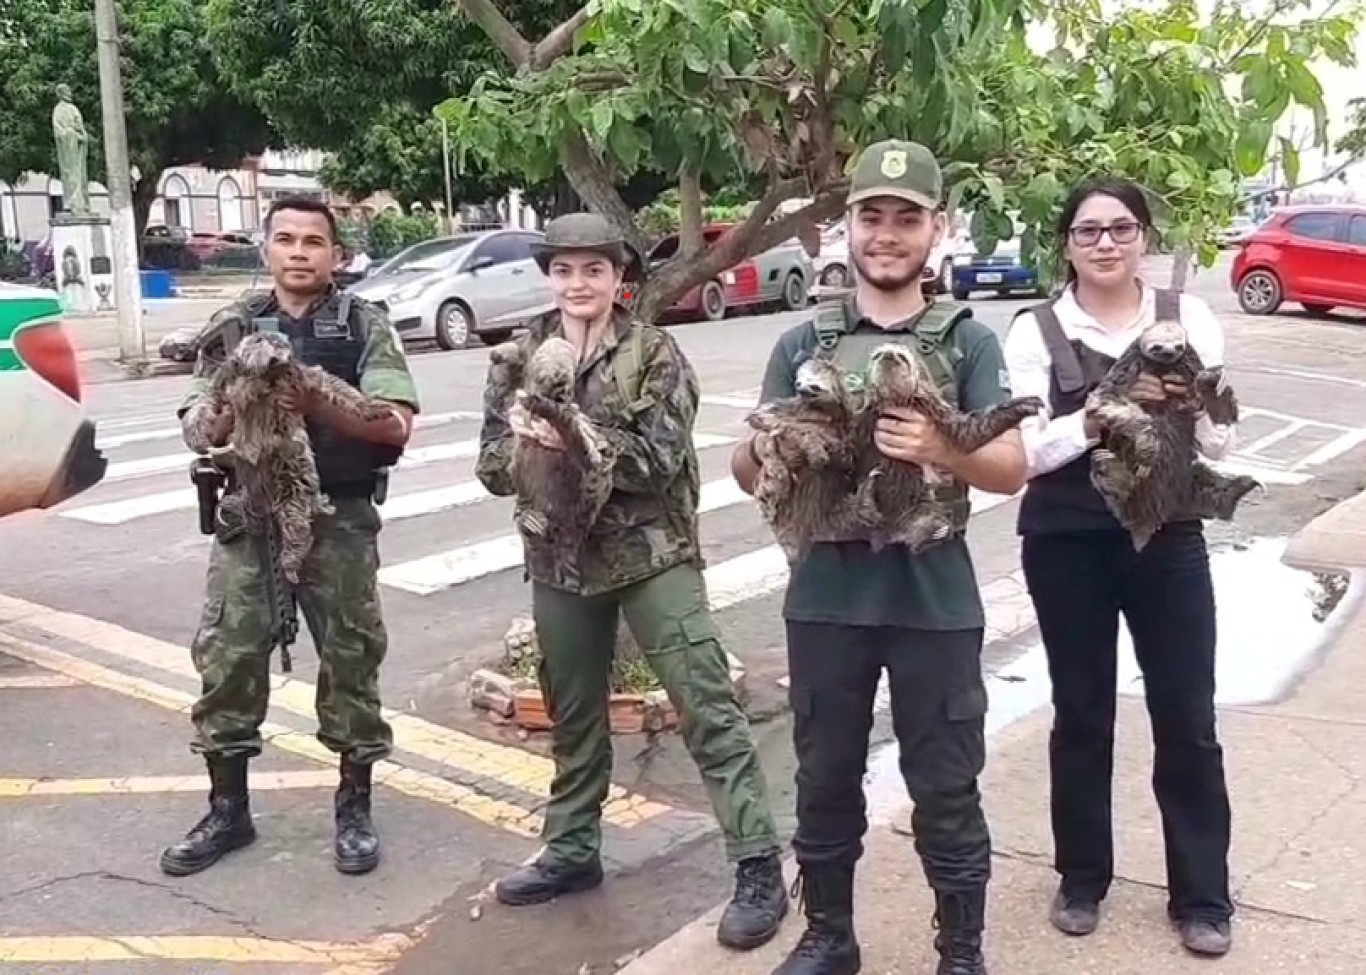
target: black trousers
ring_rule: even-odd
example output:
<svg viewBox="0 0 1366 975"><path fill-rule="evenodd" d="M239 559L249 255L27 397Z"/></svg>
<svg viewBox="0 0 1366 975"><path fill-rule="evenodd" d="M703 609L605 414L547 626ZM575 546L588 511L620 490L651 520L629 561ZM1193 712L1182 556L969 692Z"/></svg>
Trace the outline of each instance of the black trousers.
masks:
<svg viewBox="0 0 1366 975"><path fill-rule="evenodd" d="M1123 612L1143 676L1154 745L1153 786L1163 825L1171 916L1223 920L1232 915L1227 863L1230 840L1230 810L1214 708L1216 617L1207 548L1198 522L1165 526L1141 553L1135 553L1126 535L1115 531L1024 536L1021 559L1048 657L1055 713L1050 743L1052 823L1057 867L1064 893L1095 901L1106 895L1114 874L1111 808L1119 614Z"/></svg>
<svg viewBox="0 0 1366 975"><path fill-rule="evenodd" d="M981 672L982 630L931 632L888 627L860 627L788 621L787 628L791 704L794 717L794 746L797 759L797 825L793 846L800 866L851 865L861 857L867 824L864 782L876 690L883 667L887 668L894 728L900 750L899 767L914 804L912 823L916 848L930 886L940 894L982 890L990 876L990 840L977 782L985 761L984 721L987 699Z"/></svg>

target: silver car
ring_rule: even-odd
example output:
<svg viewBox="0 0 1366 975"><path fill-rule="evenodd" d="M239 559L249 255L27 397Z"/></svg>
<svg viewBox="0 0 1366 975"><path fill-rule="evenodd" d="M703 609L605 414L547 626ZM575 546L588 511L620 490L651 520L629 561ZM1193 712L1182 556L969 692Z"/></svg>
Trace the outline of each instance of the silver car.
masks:
<svg viewBox="0 0 1366 975"><path fill-rule="evenodd" d="M395 328L405 340L434 339L442 349L463 349L472 334L488 345L500 343L528 319L554 307L548 282L531 257L531 245L544 237L539 231L505 229L434 238L408 247L349 288L355 295L384 305Z"/></svg>

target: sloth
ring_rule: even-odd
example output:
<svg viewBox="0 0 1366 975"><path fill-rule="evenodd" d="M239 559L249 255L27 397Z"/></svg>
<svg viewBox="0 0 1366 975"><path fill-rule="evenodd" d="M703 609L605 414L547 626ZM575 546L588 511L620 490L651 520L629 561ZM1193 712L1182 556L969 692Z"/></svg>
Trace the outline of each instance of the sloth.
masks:
<svg viewBox="0 0 1366 975"><path fill-rule="evenodd" d="M1118 521L1129 533L1136 552L1143 550L1162 525L1176 516L1187 513L1202 519L1231 520L1240 501L1262 485L1252 477L1223 475L1198 458L1195 431L1194 407L1202 407L1216 424L1231 424L1238 420L1238 402L1232 389L1223 384L1223 369L1206 369L1180 323L1158 322L1145 329L1137 340L1123 353L1089 397L1086 408L1095 414L1103 430L1101 446L1092 451L1090 480ZM1144 374L1160 378L1174 376L1186 381L1191 391L1186 398L1140 403L1127 397L1136 379Z"/></svg>
<svg viewBox="0 0 1366 975"><path fill-rule="evenodd" d="M859 467L860 481L855 504L858 519L870 533L870 543L875 552L890 544L904 545L914 554L949 535L953 527L952 511L947 503L932 498L929 489L945 481L941 474L929 466L896 461L880 453L872 440L876 420L889 407L913 409L928 419L953 451L964 454L973 452L1043 410L1045 404L1037 397L1019 397L975 413L958 413L947 403L919 356L911 348L894 342L875 347L870 356L868 382L869 400L863 414L858 442L862 451Z"/></svg>
<svg viewBox="0 0 1366 975"><path fill-rule="evenodd" d="M847 390L844 373L834 362L813 356L799 364L795 379L795 395L762 405L747 417L748 426L767 435L761 456L762 465L755 484L754 496L777 541L791 560L812 540L843 537L858 526L853 516L857 453L855 442L860 402Z"/></svg>
<svg viewBox="0 0 1366 975"><path fill-rule="evenodd" d="M515 389L514 400L530 418L542 420L561 438L561 449L548 448L529 436L515 438L510 471L519 502L516 526L525 537L546 545L557 563L574 559L612 491L615 455L602 432L580 409L574 399L578 356L572 344L560 337L550 337L543 341L523 367L522 347L508 342L494 350L495 382L511 382L520 375L520 388Z"/></svg>
<svg viewBox="0 0 1366 975"><path fill-rule="evenodd" d="M223 500L228 510L239 508L253 534L263 534L271 517L277 519L280 539L279 560L285 579L297 585L304 562L312 549L314 517L333 513L333 507L322 494L318 472L304 417L296 411L280 409L277 398L281 392L322 404L369 422L390 416L391 407L369 397L320 367L299 365L287 336L272 332L257 332L245 336L214 374L208 393L187 418L188 443L196 453L210 454L209 433L215 418L225 405L231 409L233 426L229 450L240 494Z"/></svg>

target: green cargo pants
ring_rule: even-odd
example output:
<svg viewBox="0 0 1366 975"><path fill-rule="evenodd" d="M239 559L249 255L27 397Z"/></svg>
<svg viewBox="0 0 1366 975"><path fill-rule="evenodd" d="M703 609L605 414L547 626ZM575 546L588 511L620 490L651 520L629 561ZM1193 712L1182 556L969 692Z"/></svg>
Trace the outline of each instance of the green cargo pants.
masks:
<svg viewBox="0 0 1366 975"><path fill-rule="evenodd" d="M303 581L297 591L299 606L319 656L316 703L319 726L318 739L332 751L348 755L358 764L368 764L389 755L393 733L382 716L377 673L387 652L387 636L381 615L377 579L379 560L377 537L382 523L376 507L364 498L334 499L335 514L317 519L314 546L303 568ZM191 751L215 757L259 754L263 743L258 729L266 717L270 684L270 624L264 579L254 538L225 531L213 543L201 620L190 650L202 680L202 694L190 712L196 732Z"/></svg>
<svg viewBox="0 0 1366 975"><path fill-rule="evenodd" d="M601 811L610 787L612 748L608 719L611 667L620 612L678 713L681 736L697 765L725 838L728 858L737 860L778 850L777 835L767 796L767 787L744 713L736 697L726 657L708 607L702 573L695 565L680 565L618 591L589 597L538 584L533 585L533 613L542 654L541 687L553 725L552 748L556 769L544 822L545 858L553 862L582 863L598 856L601 848Z"/></svg>

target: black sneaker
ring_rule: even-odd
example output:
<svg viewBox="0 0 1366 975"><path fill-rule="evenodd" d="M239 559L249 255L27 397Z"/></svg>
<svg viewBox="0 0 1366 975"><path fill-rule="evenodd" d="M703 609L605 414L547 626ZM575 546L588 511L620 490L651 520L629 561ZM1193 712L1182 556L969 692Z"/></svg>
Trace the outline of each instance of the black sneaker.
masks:
<svg viewBox="0 0 1366 975"><path fill-rule="evenodd" d="M564 895L596 888L604 879L601 863L597 859L583 864L566 864L537 861L522 867L495 884L495 896L500 903L509 906L528 906L547 902Z"/></svg>
<svg viewBox="0 0 1366 975"><path fill-rule="evenodd" d="M784 888L781 859L775 853L744 859L737 864L734 895L725 909L717 927L717 940L725 947L743 951L752 950L766 943L774 937L788 911L788 899Z"/></svg>

